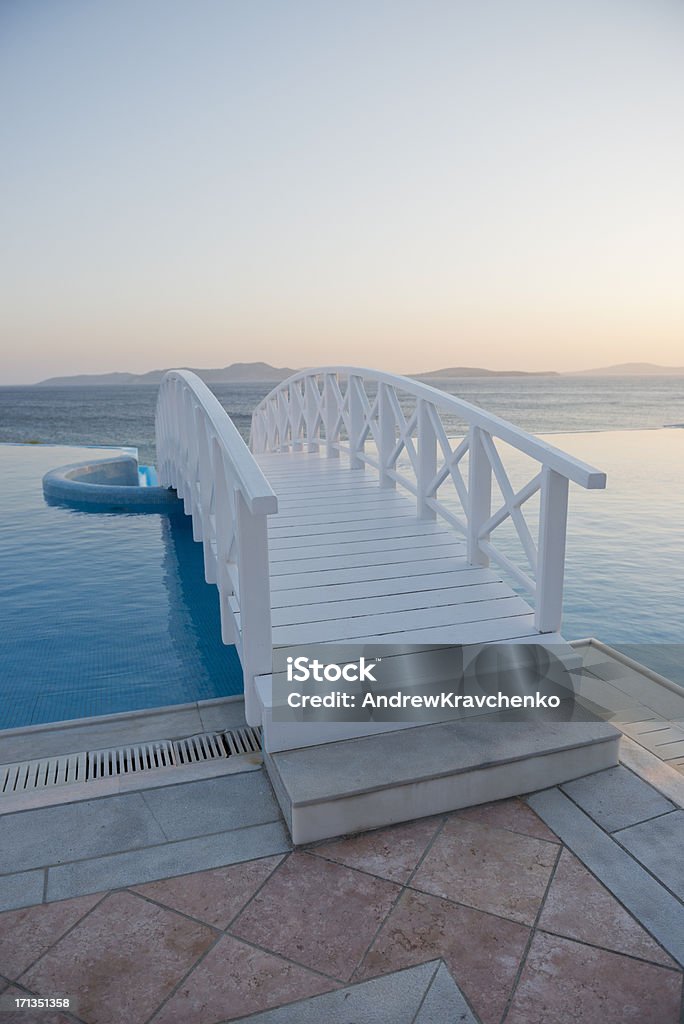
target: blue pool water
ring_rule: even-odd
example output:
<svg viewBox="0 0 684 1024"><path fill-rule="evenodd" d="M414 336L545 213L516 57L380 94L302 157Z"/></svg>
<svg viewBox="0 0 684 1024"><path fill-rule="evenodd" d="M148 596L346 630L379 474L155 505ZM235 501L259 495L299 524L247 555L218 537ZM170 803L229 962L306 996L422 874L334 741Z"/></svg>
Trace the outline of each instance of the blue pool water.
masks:
<svg viewBox="0 0 684 1024"><path fill-rule="evenodd" d="M41 477L49 469L108 452L74 447L0 445L0 729L198 701L242 693L242 672L235 649L221 643L217 590L204 582L202 548L193 541L189 517L181 515L94 513L45 504L42 492Z"/></svg>
<svg viewBox="0 0 684 1024"><path fill-rule="evenodd" d="M183 515L92 513L45 504L40 479L47 470L99 454L91 447L0 445L0 728L171 705L241 693L242 675L236 651L221 643L217 591L204 582L202 548L192 540L190 520ZM550 442L608 472L608 490L590 492L571 486L563 634L569 639L594 635L684 685L684 429L632 429L549 435Z"/></svg>

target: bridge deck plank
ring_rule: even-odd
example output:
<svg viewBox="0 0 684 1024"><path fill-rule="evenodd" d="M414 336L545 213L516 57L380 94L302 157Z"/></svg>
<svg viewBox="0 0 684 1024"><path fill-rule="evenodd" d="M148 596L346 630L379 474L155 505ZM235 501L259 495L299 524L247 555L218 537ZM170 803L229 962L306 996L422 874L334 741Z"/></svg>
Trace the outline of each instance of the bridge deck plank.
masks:
<svg viewBox="0 0 684 1024"><path fill-rule="evenodd" d="M269 453L255 457L278 497L279 512L269 517L269 543L274 644L281 645L316 642L363 641L415 643L473 643L538 638L531 608L501 577L497 570L476 568L466 563L464 538L441 522L417 520L414 499L400 491L380 489L374 472L350 470L346 459L326 459L317 453ZM548 642L561 641L556 633L545 637Z"/></svg>

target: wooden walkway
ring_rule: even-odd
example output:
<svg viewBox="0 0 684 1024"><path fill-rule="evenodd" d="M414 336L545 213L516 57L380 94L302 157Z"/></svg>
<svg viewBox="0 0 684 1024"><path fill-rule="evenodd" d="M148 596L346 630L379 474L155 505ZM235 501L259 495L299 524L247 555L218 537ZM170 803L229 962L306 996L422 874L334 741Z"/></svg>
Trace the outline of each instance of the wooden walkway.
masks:
<svg viewBox="0 0 684 1024"><path fill-rule="evenodd" d="M304 370L275 387L253 412L249 450L215 395L191 371L168 371L161 384L155 421L160 482L177 490L193 520L193 536L204 545L205 578L219 589L223 641L236 647L244 671L246 716L252 726L263 721L255 683L273 674L273 646L354 641L431 645L543 640L547 645L562 642L560 635L569 483L596 490L605 487L605 474L482 409L417 381L355 366ZM498 543L502 523L513 527L516 551ZM525 484L519 483L519 459L524 459Z"/></svg>
<svg viewBox="0 0 684 1024"><path fill-rule="evenodd" d="M606 475L476 406L417 381L359 367L326 367L298 372L276 387L253 411L249 450L213 393L190 371L169 371L162 381L155 420L161 483L175 488L193 519L193 536L204 545L205 578L219 589L223 641L236 646L244 672L246 722L262 727L265 764L295 843L310 842L528 792L616 765L619 733L605 722L557 722L543 716L502 729L489 713L427 724L384 716L364 718L280 714L290 703L279 685L279 649L316 644L397 644L401 671L417 685L432 681L429 646L468 645L513 641L559 644L569 482L591 489L604 488ZM517 556L498 542L497 528L512 523L519 545ZM527 462L522 487L517 465L506 468L511 449ZM514 591L513 586L533 599L533 607Z"/></svg>
<svg viewBox="0 0 684 1024"><path fill-rule="evenodd" d="M493 569L473 567L466 560L466 543L444 522L417 520L414 500L399 491L379 488L375 472L350 471L346 461L325 458L317 453L261 453L255 458L278 498L278 512L268 518L272 633L274 645L352 641L461 644L537 638L533 610ZM544 643L560 642L559 634L544 633Z"/></svg>

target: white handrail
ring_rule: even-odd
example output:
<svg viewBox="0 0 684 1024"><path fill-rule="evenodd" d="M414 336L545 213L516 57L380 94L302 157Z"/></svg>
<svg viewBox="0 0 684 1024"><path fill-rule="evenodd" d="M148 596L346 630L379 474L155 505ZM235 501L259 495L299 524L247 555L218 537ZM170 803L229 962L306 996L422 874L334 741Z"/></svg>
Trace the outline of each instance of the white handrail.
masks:
<svg viewBox="0 0 684 1024"><path fill-rule="evenodd" d="M160 385L155 421L158 472L161 485L175 488L192 520L194 540L203 542L206 581L218 585L223 643L236 645L243 669L246 719L251 726L260 724L254 677L272 672L272 653L267 516L277 511L277 498L226 411L199 377L190 371L174 370L165 373Z"/></svg>
<svg viewBox="0 0 684 1024"><path fill-rule="evenodd" d="M297 372L272 390L253 412L250 445L254 453L325 449L328 458L337 458L342 451L348 455L351 470L369 466L377 471L381 487L403 487L416 497L418 518L434 519L438 516L466 536L470 563L485 566L492 560L511 574L517 583L534 596L536 628L543 633L559 630L561 619L569 480L589 489L605 488L606 474L473 404L415 380L362 367L329 366ZM539 463L538 471L521 489L514 489L495 440L499 439ZM524 558L524 569L491 540L493 532L507 520L512 521ZM466 435L454 445L441 421L441 413L455 416L468 425ZM538 491L540 495L539 527L536 543L522 508ZM444 484L453 485L452 502L445 504L439 493ZM492 510L492 483L494 479L501 496L501 506ZM374 442L377 454L366 452L366 441ZM468 459L467 482L459 468ZM398 470L400 456L407 465Z"/></svg>

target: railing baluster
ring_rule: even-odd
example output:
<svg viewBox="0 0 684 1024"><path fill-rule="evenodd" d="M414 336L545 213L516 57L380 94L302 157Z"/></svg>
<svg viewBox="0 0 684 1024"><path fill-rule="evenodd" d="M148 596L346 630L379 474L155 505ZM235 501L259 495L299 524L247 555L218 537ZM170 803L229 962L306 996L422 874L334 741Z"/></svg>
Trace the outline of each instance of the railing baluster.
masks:
<svg viewBox="0 0 684 1024"><path fill-rule="evenodd" d="M285 452L288 448L288 429L290 422L289 398L284 388L278 391L277 398L277 416L278 422L279 444L280 451Z"/></svg>
<svg viewBox="0 0 684 1024"><path fill-rule="evenodd" d="M305 402L305 411L306 433L308 443L306 448L310 452L318 452L320 448L318 440L320 433L318 418L318 402L320 395L315 376L310 376L305 378L306 395Z"/></svg>
<svg viewBox="0 0 684 1024"><path fill-rule="evenodd" d="M396 488L396 480L387 472L390 468L389 460L396 442L394 414L389 396L389 385L383 382L379 382L378 388L379 462L380 467L379 476L379 483L382 488Z"/></svg>
<svg viewBox="0 0 684 1024"><path fill-rule="evenodd" d="M324 377L324 403L323 407L326 439L326 458L339 458L339 449L335 446L339 439L339 432L338 427L339 413L336 393L334 388L335 374L326 373Z"/></svg>
<svg viewBox="0 0 684 1024"><path fill-rule="evenodd" d="M417 479L417 515L420 520L436 520L436 509L427 504L429 486L435 477L437 468L437 439L429 412L429 403L420 397L417 401L417 445L418 467L416 475Z"/></svg>
<svg viewBox="0 0 684 1024"><path fill-rule="evenodd" d="M492 469L482 439L482 429L472 424L469 431L469 484L468 489L469 509L466 510L468 514L467 557L470 564L485 567L489 565L489 559L480 546L480 541L489 539L488 535L480 536L482 528L491 516L491 501Z"/></svg>
<svg viewBox="0 0 684 1024"><path fill-rule="evenodd" d="M554 632L561 628L568 498L568 479L545 465L542 470L538 556L537 585L535 607L535 626L541 633Z"/></svg>
<svg viewBox="0 0 684 1024"><path fill-rule="evenodd" d="M302 421L302 396L300 382L290 385L289 391L292 452L300 452L302 449L301 433Z"/></svg>
<svg viewBox="0 0 684 1024"><path fill-rule="evenodd" d="M277 427L275 416L274 405L273 401L268 401L266 408L266 424L267 444L268 450L274 450L276 441Z"/></svg>
<svg viewBox="0 0 684 1024"><path fill-rule="evenodd" d="M349 375L348 382L350 429L349 443L350 447L350 469L365 469L365 462L359 457L359 453L363 454L365 447L365 441L361 439L365 428L364 410L360 390L363 386L363 379L357 375Z"/></svg>
<svg viewBox="0 0 684 1024"><path fill-rule="evenodd" d="M211 505L213 490L213 479L208 436L204 419L198 406L195 416L196 427L198 438L199 466L199 498L202 529L202 534L205 576L207 583L216 583L216 562L212 544Z"/></svg>

